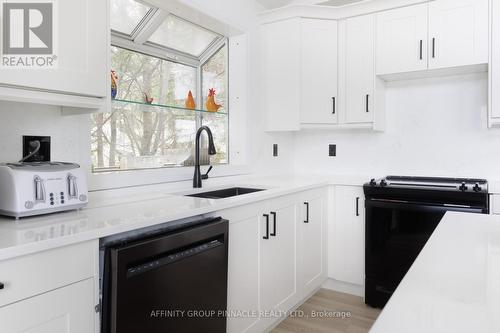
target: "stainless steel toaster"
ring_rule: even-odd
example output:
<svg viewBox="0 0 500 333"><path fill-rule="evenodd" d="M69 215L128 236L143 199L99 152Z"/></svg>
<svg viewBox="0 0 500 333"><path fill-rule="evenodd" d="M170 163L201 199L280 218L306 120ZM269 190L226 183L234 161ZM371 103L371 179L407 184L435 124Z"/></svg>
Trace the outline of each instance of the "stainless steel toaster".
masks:
<svg viewBox="0 0 500 333"><path fill-rule="evenodd" d="M0 214L17 218L51 213L82 208L88 203L88 191L85 172L78 164L59 162L44 162L28 163L10 163L0 164Z"/></svg>

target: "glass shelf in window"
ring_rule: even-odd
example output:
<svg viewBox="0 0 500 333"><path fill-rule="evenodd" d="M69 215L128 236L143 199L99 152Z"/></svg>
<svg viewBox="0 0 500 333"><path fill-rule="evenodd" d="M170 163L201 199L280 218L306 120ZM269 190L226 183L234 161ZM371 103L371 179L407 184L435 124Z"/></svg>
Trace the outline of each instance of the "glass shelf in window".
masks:
<svg viewBox="0 0 500 333"><path fill-rule="evenodd" d="M122 106L123 107L131 106L135 106L135 109L140 108L140 111L147 112L164 111L168 110L173 111L180 111L186 113L193 113L193 114L197 113L215 115L226 115L227 117L227 112L213 112L201 109L190 109L183 107L167 105L151 103L151 104L143 102L117 99L113 99L113 108Z"/></svg>

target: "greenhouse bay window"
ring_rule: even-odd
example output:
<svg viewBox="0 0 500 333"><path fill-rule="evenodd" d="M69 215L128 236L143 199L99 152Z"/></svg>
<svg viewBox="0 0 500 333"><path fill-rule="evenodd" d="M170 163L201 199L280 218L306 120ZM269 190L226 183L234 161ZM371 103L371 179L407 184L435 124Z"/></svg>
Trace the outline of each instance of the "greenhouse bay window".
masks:
<svg viewBox="0 0 500 333"><path fill-rule="evenodd" d="M206 151L202 153L202 164L229 164L228 93L228 43L226 37L160 9L132 0L111 0L111 67L116 85L116 94L111 104L111 112L92 114L92 160L94 172L189 166L193 165L193 144L197 128L205 124L212 129L218 154L210 157ZM190 91L195 105L186 103ZM215 91L215 97L208 97L210 90Z"/></svg>

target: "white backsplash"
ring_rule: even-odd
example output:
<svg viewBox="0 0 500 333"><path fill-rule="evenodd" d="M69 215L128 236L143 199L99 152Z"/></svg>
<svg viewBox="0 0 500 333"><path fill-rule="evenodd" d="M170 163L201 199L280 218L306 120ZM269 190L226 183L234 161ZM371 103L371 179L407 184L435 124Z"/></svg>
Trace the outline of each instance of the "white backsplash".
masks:
<svg viewBox="0 0 500 333"><path fill-rule="evenodd" d="M327 131L306 131L294 135L294 161L296 173L307 173L313 170L318 173L351 174L362 174L377 176L389 174L494 177L500 178L500 129L486 129L487 91L487 73L460 76L402 81L390 83L387 93L387 131L380 133L365 130ZM328 157L328 144L337 144L337 157Z"/></svg>

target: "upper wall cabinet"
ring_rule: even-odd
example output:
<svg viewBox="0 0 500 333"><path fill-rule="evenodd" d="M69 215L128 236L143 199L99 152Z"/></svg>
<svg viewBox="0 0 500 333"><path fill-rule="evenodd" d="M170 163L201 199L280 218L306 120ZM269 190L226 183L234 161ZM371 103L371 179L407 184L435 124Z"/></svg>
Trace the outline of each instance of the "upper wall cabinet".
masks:
<svg viewBox="0 0 500 333"><path fill-rule="evenodd" d="M429 69L452 67L488 63L488 0L440 0L429 3Z"/></svg>
<svg viewBox="0 0 500 333"><path fill-rule="evenodd" d="M490 83L489 104L489 127L500 126L500 3L496 0L491 0L490 4L491 12L491 59L489 75Z"/></svg>
<svg viewBox="0 0 500 333"><path fill-rule="evenodd" d="M381 96L375 96L375 73L374 54L375 50L374 33L374 15L367 15L348 19L340 22L339 32L340 50L340 77L341 96L340 100L342 121L348 124L359 123L372 123L374 120L375 106L375 98L384 98Z"/></svg>
<svg viewBox="0 0 500 333"><path fill-rule="evenodd" d="M377 74L388 74L421 70L427 69L427 26L428 4L422 4L420 5L407 7L383 12L377 15L377 50L376 54L377 64L376 68Z"/></svg>
<svg viewBox="0 0 500 333"><path fill-rule="evenodd" d="M488 63L488 0L437 0L426 4L411 6L379 13L377 17L377 74L381 75L410 72L429 69L439 69Z"/></svg>
<svg viewBox="0 0 500 333"><path fill-rule="evenodd" d="M295 18L262 25L263 85L264 107L267 119L267 131L297 131L304 128L376 128L374 119L380 119L374 115L376 110L374 60L374 23L372 15L358 19L349 19L340 23L341 31L337 21L331 20Z"/></svg>
<svg viewBox="0 0 500 333"><path fill-rule="evenodd" d="M295 18L287 20L263 25L261 29L262 48L263 90L263 104L266 116L267 130L280 131L295 131L300 129L300 90L301 86L299 73L301 64L300 58L301 52L300 37L301 33L300 18Z"/></svg>
<svg viewBox="0 0 500 333"><path fill-rule="evenodd" d="M306 19L302 19L301 24L301 103L300 118L302 124L338 124L338 118L337 104L338 100L337 59L338 55L337 38L337 22L329 20Z"/></svg>
<svg viewBox="0 0 500 333"><path fill-rule="evenodd" d="M301 124L337 124L337 25L336 21L295 18L262 25L264 107L267 118L267 131L297 131L301 129Z"/></svg>
<svg viewBox="0 0 500 333"><path fill-rule="evenodd" d="M24 37L24 41L16 39L13 34L10 40L10 45L18 50L17 54L11 54L16 58L26 59L41 52L49 45L54 49L47 55L54 66L43 66L39 68L35 66L16 67L0 66L0 85L12 90L17 89L34 90L64 95L97 98L107 97L109 84L108 60L109 56L109 2L101 0L65 0L53 2L53 7L43 9L40 16L43 24L47 24L45 31L53 31L52 35L39 32L38 36L29 30L29 38ZM19 12L14 9L10 12L11 24ZM30 50L35 46L39 48L36 52ZM3 57L10 56L4 51ZM53 20L48 19L53 14ZM48 59L44 56L38 58ZM7 93L1 91L0 95ZM11 25L12 30L16 25Z"/></svg>

